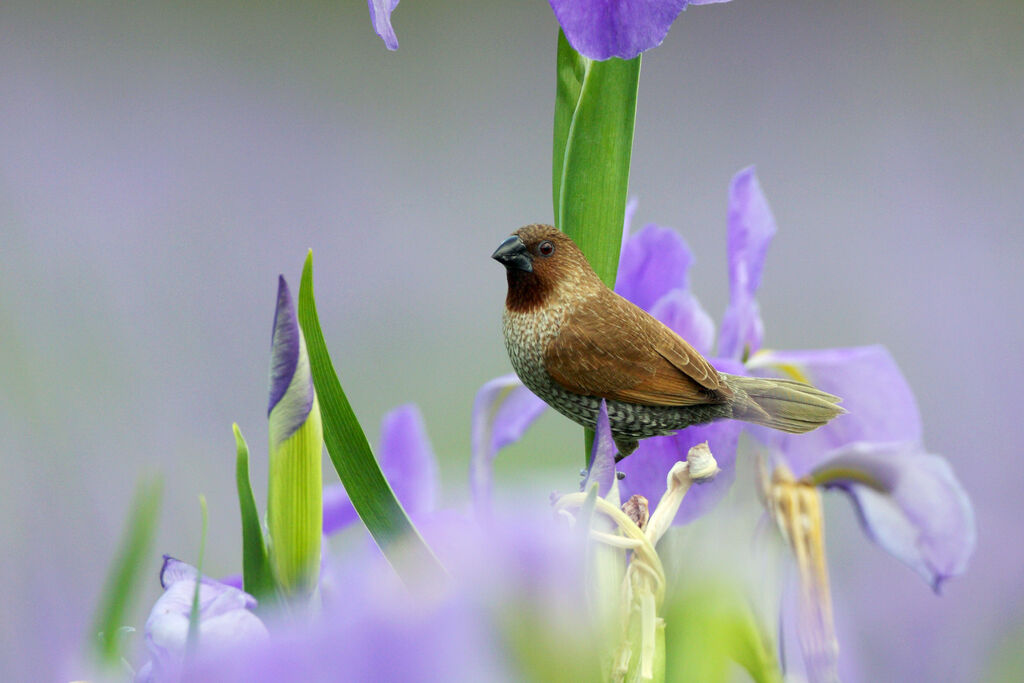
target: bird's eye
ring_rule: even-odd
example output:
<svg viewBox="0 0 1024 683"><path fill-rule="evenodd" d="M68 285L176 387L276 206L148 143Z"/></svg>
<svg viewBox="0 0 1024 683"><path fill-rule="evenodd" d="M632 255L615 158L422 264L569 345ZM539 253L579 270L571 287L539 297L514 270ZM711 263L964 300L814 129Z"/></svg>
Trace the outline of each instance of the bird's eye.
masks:
<svg viewBox="0 0 1024 683"><path fill-rule="evenodd" d="M555 249L555 245L550 240L545 240L538 245L538 251L541 256L546 257L550 257L554 253Z"/></svg>

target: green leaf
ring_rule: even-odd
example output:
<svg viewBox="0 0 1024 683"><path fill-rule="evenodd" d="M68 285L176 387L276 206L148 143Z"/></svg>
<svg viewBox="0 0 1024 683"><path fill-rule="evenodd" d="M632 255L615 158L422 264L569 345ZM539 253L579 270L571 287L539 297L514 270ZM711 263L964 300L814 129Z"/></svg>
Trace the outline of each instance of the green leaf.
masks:
<svg viewBox="0 0 1024 683"><path fill-rule="evenodd" d="M113 563L108 573L91 632L94 652L102 665L116 666L121 660L119 634L137 598L143 572L149 565L148 559L151 553L157 525L162 491L162 479L154 476L150 481L139 480L131 507L129 521Z"/></svg>
<svg viewBox="0 0 1024 683"><path fill-rule="evenodd" d="M247 444L237 424L232 424L236 445L236 483L241 515L243 555L243 587L246 592L257 598L261 610L277 600L277 589L270 565L259 516L251 488L248 459L249 453Z"/></svg>
<svg viewBox="0 0 1024 683"><path fill-rule="evenodd" d="M298 300L298 317L305 338L315 389L319 400L323 424L324 441L334 466L355 510L386 557L408 587L432 587L442 581L447 574L412 523L383 475L360 425L344 392L329 355L318 319L313 289L312 256L311 250L304 264Z"/></svg>
<svg viewBox="0 0 1024 683"><path fill-rule="evenodd" d="M641 57L626 61L616 58L603 61L590 60L574 51L560 30L557 55L557 91L554 120L553 161L553 199L556 226L571 237L587 257L594 270L609 287L614 286L625 214Z"/></svg>

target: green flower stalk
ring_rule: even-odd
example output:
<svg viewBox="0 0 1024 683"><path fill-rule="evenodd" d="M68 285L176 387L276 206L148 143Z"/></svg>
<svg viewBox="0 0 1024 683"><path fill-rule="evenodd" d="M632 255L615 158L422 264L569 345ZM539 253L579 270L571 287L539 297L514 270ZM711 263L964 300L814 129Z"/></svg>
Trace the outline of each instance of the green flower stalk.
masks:
<svg viewBox="0 0 1024 683"><path fill-rule="evenodd" d="M323 434L320 410L313 384L306 347L287 284L281 276L272 338L269 405L268 409L269 439L268 523L270 539L270 561L277 583L286 595L308 595L317 584L319 569L322 532L322 474L321 465Z"/></svg>

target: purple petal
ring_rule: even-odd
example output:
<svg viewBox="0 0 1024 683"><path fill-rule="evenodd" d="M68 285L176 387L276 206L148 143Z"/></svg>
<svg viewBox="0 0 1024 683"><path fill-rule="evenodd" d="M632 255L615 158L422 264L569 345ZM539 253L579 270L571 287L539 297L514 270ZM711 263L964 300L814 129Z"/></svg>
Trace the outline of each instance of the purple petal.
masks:
<svg viewBox="0 0 1024 683"><path fill-rule="evenodd" d="M800 379L843 399L842 405L848 412L835 418L825 426L805 434L793 435L765 429L751 430L760 438L783 452L790 467L798 478L813 469L829 452L854 442L891 442L900 441L919 442L921 438L921 421L913 393L892 357L883 346L871 346L824 350L761 352L747 364L753 370L772 370L773 374Z"/></svg>
<svg viewBox="0 0 1024 683"><path fill-rule="evenodd" d="M326 486L323 490L322 498L323 506L323 534L328 536L333 534L355 522L358 516L342 483L336 483Z"/></svg>
<svg viewBox="0 0 1024 683"><path fill-rule="evenodd" d="M628 239L623 247L617 275L615 291L641 308L650 311L651 307L668 292L675 289L688 289L688 271L694 259L691 251L681 236L673 230L649 224Z"/></svg>
<svg viewBox="0 0 1024 683"><path fill-rule="evenodd" d="M837 678L838 654L834 625L828 615L824 613L821 601L812 598L808 600L802 587L797 566L790 565L783 582L779 619L779 641L780 655L785 668L785 680L816 682L834 682L845 679Z"/></svg>
<svg viewBox="0 0 1024 683"><path fill-rule="evenodd" d="M581 485L581 490L587 492L592 484L598 484L597 496L604 498L615 483L615 474L616 464L614 459L617 451L611 432L606 403L602 398L595 432L595 436L591 453L589 470L586 479Z"/></svg>
<svg viewBox="0 0 1024 683"><path fill-rule="evenodd" d="M432 450L421 413L414 404L407 404L388 413L382 421L379 461L384 474L402 505L412 517L434 510L438 474L436 458Z"/></svg>
<svg viewBox="0 0 1024 683"><path fill-rule="evenodd" d="M175 680L184 660L190 617L198 572L195 568L166 555L160 581L166 590L153 606L145 626L145 644L153 660L144 671L154 680ZM255 598L240 590L204 576L200 577L198 649L201 654L209 654L242 644L264 642L268 636L266 626L248 609L256 605Z"/></svg>
<svg viewBox="0 0 1024 683"><path fill-rule="evenodd" d="M721 356L739 358L759 350L763 336L763 325L755 297L760 284L762 270L767 250L776 231L775 221L755 174L754 167L749 167L734 175L730 188L728 218L728 252L730 287L730 301L723 319L719 350Z"/></svg>
<svg viewBox="0 0 1024 683"><path fill-rule="evenodd" d="M674 20L688 4L708 4L719 0L635 0L631 2L609 2L605 0L550 0L551 7L569 42L577 52L595 60L603 60L613 57L632 59L642 52L661 44Z"/></svg>
<svg viewBox="0 0 1024 683"><path fill-rule="evenodd" d="M709 314L704 310L695 296L687 290L674 289L662 296L650 309L650 313L686 340L702 355L708 355L713 347L715 332L715 325Z"/></svg>
<svg viewBox="0 0 1024 683"><path fill-rule="evenodd" d="M279 285L272 337L268 417L270 421L270 436L272 444L279 444L289 437L304 424L312 408L314 399L314 389L304 342L286 281L280 276Z"/></svg>
<svg viewBox="0 0 1024 683"><path fill-rule="evenodd" d="M239 590L243 590L244 576L240 573L237 573L225 576L220 579L220 582L225 585L235 588Z"/></svg>
<svg viewBox="0 0 1024 683"><path fill-rule="evenodd" d="M472 414L472 456L470 468L470 475L474 501L478 510L485 510L490 500L492 477L492 462L499 450L518 440L548 406L526 388L513 373L490 380L476 394Z"/></svg>
<svg viewBox="0 0 1024 683"><path fill-rule="evenodd" d="M626 476L620 483L623 500L637 494L644 496L649 501L659 501L666 489L666 475L677 461L685 460L690 447L706 441L721 470L712 481L691 487L684 498L674 523L684 524L694 520L710 510L727 492L735 477L735 457L741 425L734 421L720 421L715 423L690 427L672 436L656 437L642 440L637 450L619 463L618 467Z"/></svg>
<svg viewBox="0 0 1024 683"><path fill-rule="evenodd" d="M812 480L825 486L838 488L849 494L858 511L861 523L868 536L884 549L916 571L938 592L944 581L963 572L975 546L976 532L973 508L969 498L945 459L925 452L917 443L904 442L887 444L869 443L852 444L834 454L811 473Z"/></svg>
<svg viewBox="0 0 1024 683"><path fill-rule="evenodd" d="M397 37L391 24L391 14L399 3L399 0L368 0L368 5L373 27L378 36L382 38L387 48L392 51L397 50L399 46Z"/></svg>
<svg viewBox="0 0 1024 683"><path fill-rule="evenodd" d="M326 594L322 609L311 619L290 619L277 625L272 641L197 661L187 680L267 682L288 681L501 681L522 679L524 668L536 660L536 644L558 644L545 653L546 661L570 680L595 680L598 659L590 654L597 639L595 625L586 608L586 582L580 581L585 559L580 537L563 523L554 523L545 496L524 498L510 515L498 508L485 526L452 514L432 514L421 529L453 578L444 591L424 593L403 588L381 554L368 544L351 548L331 561L332 593Z"/></svg>
<svg viewBox="0 0 1024 683"><path fill-rule="evenodd" d="M209 598L214 599L227 598L217 603L208 603L218 609L213 614L220 614L224 607L235 608L254 608L258 602L252 596L230 585L203 575L199 578L203 588L210 587ZM198 572L195 567L168 555L164 555L164 563L161 569L160 576L161 587L166 591L177 583L184 582L190 583L193 591ZM184 608L186 615L191 612L192 597L190 592L187 600L187 604ZM201 612L204 608L204 604L201 598L200 604Z"/></svg>
<svg viewBox="0 0 1024 683"><path fill-rule="evenodd" d="M381 436L378 459L382 472L406 511L414 518L434 510L438 475L436 458L430 444L421 413L414 404L407 404L391 411L382 419ZM323 534L330 535L354 522L358 517L343 485L339 483L325 487L323 493Z"/></svg>
<svg viewBox="0 0 1024 683"><path fill-rule="evenodd" d="M292 380L299 361L300 350L299 328L294 307L288 286L283 276L279 276L279 286L272 332L270 383L268 411L268 416L283 396Z"/></svg>

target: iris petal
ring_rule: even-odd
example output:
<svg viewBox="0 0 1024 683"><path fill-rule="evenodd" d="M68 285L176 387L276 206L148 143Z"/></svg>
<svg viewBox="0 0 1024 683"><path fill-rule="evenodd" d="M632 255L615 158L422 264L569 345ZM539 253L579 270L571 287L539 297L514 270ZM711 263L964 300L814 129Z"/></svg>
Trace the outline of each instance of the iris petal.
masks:
<svg viewBox="0 0 1024 683"><path fill-rule="evenodd" d="M730 301L723 319L719 345L719 356L739 358L759 350L763 336L763 324L755 297L760 281L767 250L776 231L775 221L752 166L736 174L730 184L728 218L728 249Z"/></svg>
<svg viewBox="0 0 1024 683"><path fill-rule="evenodd" d="M493 459L502 448L518 440L547 407L545 403L525 387L514 374L508 374L491 380L482 386L475 397L472 415L472 454L470 474L473 497L479 511L485 509L489 504L491 492Z"/></svg>
<svg viewBox="0 0 1024 683"><path fill-rule="evenodd" d="M588 473L586 478L581 487L582 491L587 492L595 482L598 486L597 496L604 498L615 483L615 474L616 464L614 458L617 451L611 432L606 403L603 399L600 406Z"/></svg>
<svg viewBox="0 0 1024 683"><path fill-rule="evenodd" d="M148 675L152 680L175 680L183 664L187 644L189 623L198 572L196 568L166 555L160 578L165 591L153 606L145 626L145 644L152 658L141 677L144 681ZM199 626L197 644L199 654L216 652L237 645L263 642L268 638L267 629L257 616L249 611L257 602L250 594L202 575L200 579L199 602Z"/></svg>
<svg viewBox="0 0 1024 683"><path fill-rule="evenodd" d="M656 302L673 289L688 289L688 271L694 260L693 254L681 236L673 230L652 224L648 224L625 242L620 258L615 290L619 294L649 312Z"/></svg>
<svg viewBox="0 0 1024 683"><path fill-rule="evenodd" d="M613 57L631 59L643 52L661 44L674 20L688 4L708 4L727 0L636 0L629 2L609 2L605 0L550 0L550 5L570 44L580 53L592 59L603 60Z"/></svg>
<svg viewBox="0 0 1024 683"><path fill-rule="evenodd" d="M373 27L378 36L382 38L387 48L392 51L397 50L399 46L396 34L391 24L391 14L399 3L399 0L368 0L368 5Z"/></svg>
<svg viewBox="0 0 1024 683"><path fill-rule="evenodd" d="M792 435L765 429L754 430L758 437L784 452L788 464L798 477L813 469L829 452L854 442L891 442L898 441L919 442L921 438L921 420L913 394L895 361L883 345L861 347L800 351L775 351L758 353L748 364L748 368L762 374L770 369L771 373L807 381L822 390L839 396L843 399L841 404L848 412L835 418L826 425L806 434Z"/></svg>
<svg viewBox="0 0 1024 683"><path fill-rule="evenodd" d="M967 495L945 458L927 453L915 442L852 444L836 452L811 473L811 480L827 487L840 489L848 493L858 512L861 523L868 536L889 553L915 570L938 592L944 581L963 572L975 546L976 530L973 508Z"/></svg>
<svg viewBox="0 0 1024 683"><path fill-rule="evenodd" d="M649 312L688 342L702 355L708 355L713 347L715 335L715 325L710 316L691 292L675 288L662 296L651 308Z"/></svg>

